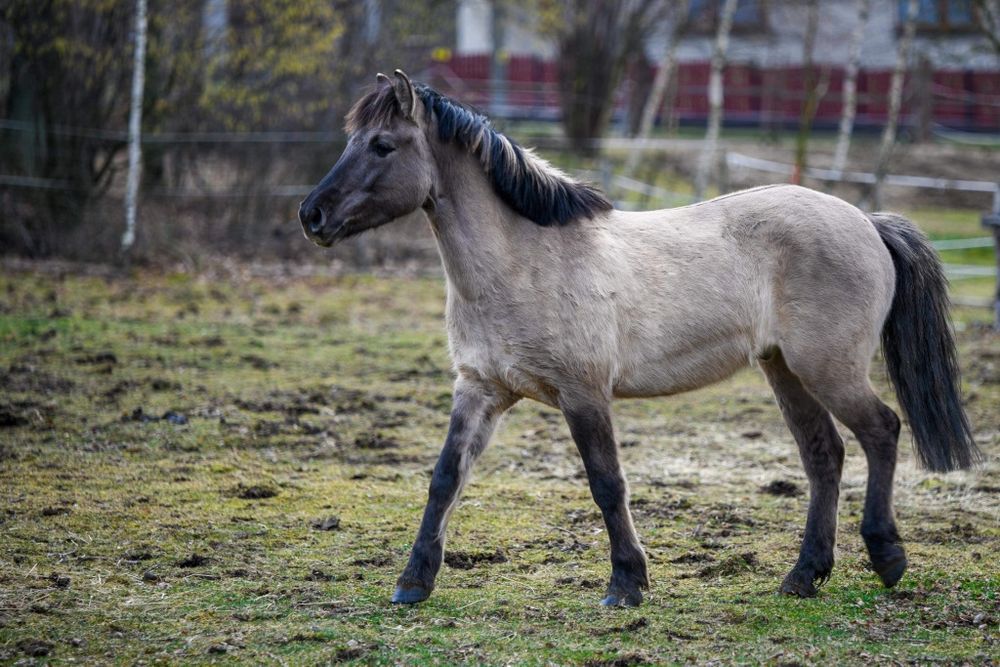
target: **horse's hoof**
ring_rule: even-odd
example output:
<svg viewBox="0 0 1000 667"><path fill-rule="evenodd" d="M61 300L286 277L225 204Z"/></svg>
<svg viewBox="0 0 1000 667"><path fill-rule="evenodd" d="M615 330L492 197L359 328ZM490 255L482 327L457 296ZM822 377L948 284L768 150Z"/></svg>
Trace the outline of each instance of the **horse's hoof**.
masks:
<svg viewBox="0 0 1000 667"><path fill-rule="evenodd" d="M876 572L886 588L891 588L895 586L902 577L907 567L907 560L905 554L888 563L876 568Z"/></svg>
<svg viewBox="0 0 1000 667"><path fill-rule="evenodd" d="M397 586L390 601L395 604L414 604L425 600L431 595L431 589L421 587L407 586Z"/></svg>
<svg viewBox="0 0 1000 667"><path fill-rule="evenodd" d="M604 599L601 600L601 605L607 607L639 607L643 600L641 591L636 590L628 593L621 593L609 592Z"/></svg>
<svg viewBox="0 0 1000 667"><path fill-rule="evenodd" d="M793 595L802 598L806 598L815 597L818 592L812 576L803 573L797 570L792 570L786 577L780 587L780 593L787 595Z"/></svg>

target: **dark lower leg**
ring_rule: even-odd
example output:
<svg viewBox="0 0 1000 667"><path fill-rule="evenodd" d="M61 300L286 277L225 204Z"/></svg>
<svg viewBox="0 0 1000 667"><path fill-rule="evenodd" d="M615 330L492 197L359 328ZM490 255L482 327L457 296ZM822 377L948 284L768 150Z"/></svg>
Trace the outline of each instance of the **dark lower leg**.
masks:
<svg viewBox="0 0 1000 667"><path fill-rule="evenodd" d="M434 588L434 581L443 560L447 521L466 481L472 465L486 446L499 416L513 403L513 399L474 387L459 385L456 389L448 435L432 476L425 510L407 566L399 578L392 600L398 603L413 603L426 599Z"/></svg>
<svg viewBox="0 0 1000 667"><path fill-rule="evenodd" d="M773 387L785 420L797 443L801 459L810 484L810 499L806 525L797 562L781 584L781 592L806 597L815 596L818 587L829 578L833 568L840 480L844 456L843 442L828 412L807 392L798 379L785 365L781 356L763 367Z"/></svg>
<svg viewBox="0 0 1000 667"><path fill-rule="evenodd" d="M607 405L593 407L564 408L564 413L584 463L593 497L601 511L608 531L611 551L612 573L607 592L602 604L612 606L636 606L642 602L642 590L649 586L646 559L635 531L628 505L628 486L618 460L618 453Z"/></svg>
<svg viewBox="0 0 1000 667"><path fill-rule="evenodd" d="M808 436L801 432L796 434L802 459L810 484L810 499L806 526L797 563L782 583L781 592L807 597L817 594L817 585L822 585L829 577L833 568L840 480L844 453L842 441L830 417L824 412L823 416L815 420Z"/></svg>
<svg viewBox="0 0 1000 667"><path fill-rule="evenodd" d="M877 418L873 418L867 427L859 427L855 432L866 455L869 470L864 512L861 531L874 569L886 587L893 587L905 572L907 562L904 549L901 545L892 510L892 491L900 424L898 418L890 408L879 402L876 410Z"/></svg>

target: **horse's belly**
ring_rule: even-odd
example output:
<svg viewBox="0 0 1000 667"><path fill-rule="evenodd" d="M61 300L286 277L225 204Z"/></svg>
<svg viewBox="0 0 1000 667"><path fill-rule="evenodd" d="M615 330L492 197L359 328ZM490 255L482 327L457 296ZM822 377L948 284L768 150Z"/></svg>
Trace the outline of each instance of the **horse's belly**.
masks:
<svg viewBox="0 0 1000 667"><path fill-rule="evenodd" d="M613 396L620 398L648 397L676 394L700 388L722 380L750 364L752 357L750 339L742 335L734 335L725 338L701 342L696 346L687 345L682 348L652 354L646 353L632 359L626 359L621 372L613 386Z"/></svg>

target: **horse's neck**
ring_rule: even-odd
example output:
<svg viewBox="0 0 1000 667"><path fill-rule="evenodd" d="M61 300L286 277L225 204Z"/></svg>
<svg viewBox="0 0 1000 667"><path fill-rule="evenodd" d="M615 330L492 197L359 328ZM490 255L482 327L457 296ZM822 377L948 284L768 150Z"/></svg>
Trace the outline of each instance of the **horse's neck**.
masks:
<svg viewBox="0 0 1000 667"><path fill-rule="evenodd" d="M441 147L437 155L439 178L436 207L430 218L446 274L451 285L463 299L476 300L486 293L502 288L517 269L517 259L523 239L519 242L518 235L523 232L523 225L513 218L514 214L496 195L476 157L451 147Z"/></svg>

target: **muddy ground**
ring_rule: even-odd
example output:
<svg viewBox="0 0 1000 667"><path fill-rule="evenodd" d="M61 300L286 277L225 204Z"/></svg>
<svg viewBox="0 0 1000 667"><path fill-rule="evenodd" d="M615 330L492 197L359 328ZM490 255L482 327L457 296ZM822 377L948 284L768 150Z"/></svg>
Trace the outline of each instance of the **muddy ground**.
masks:
<svg viewBox="0 0 1000 667"><path fill-rule="evenodd" d="M393 607L388 601L419 521L429 476L446 428L451 379L443 330L443 284L436 278L334 276L320 272L217 270L200 274L99 271L69 273L59 267L20 263L0 271L0 663L232 663L303 664L323 662L630 665L652 663L997 663L1000 645L1000 339L985 326L989 311L957 312L968 412L989 462L977 471L935 476L916 469L905 432L895 497L899 523L912 567L895 591L884 590L870 571L858 531L865 483L863 455L850 438L842 492L837 567L816 599L798 600L775 594L782 577L795 561L809 489L789 434L760 375L750 370L712 388L673 398L616 403L617 426L637 527L649 553L652 587L642 608L608 610L597 606L609 572L607 539L561 415L529 401L515 407L480 463L452 522L446 562L431 600L415 607ZM889 397L880 361L873 380Z"/></svg>

